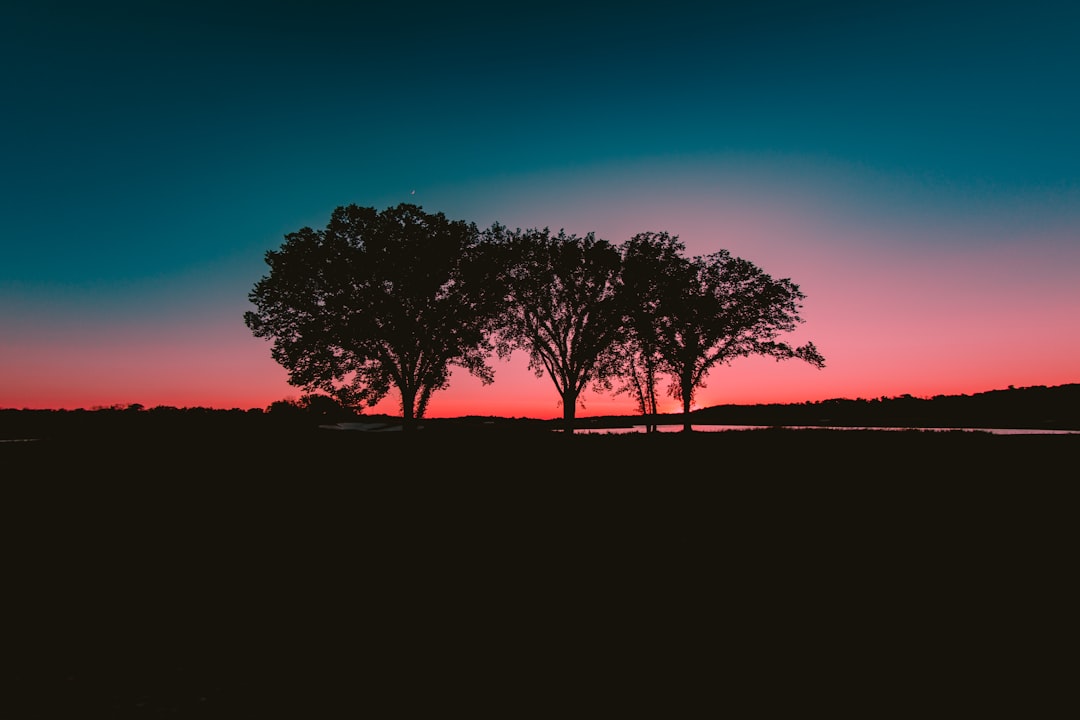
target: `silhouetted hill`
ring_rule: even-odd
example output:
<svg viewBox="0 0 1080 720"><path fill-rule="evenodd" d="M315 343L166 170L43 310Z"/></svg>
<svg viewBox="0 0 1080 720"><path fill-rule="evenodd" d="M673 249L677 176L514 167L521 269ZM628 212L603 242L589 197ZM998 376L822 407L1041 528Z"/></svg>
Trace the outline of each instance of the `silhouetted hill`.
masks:
<svg viewBox="0 0 1080 720"><path fill-rule="evenodd" d="M929 398L919 398L908 395L890 398L864 399L835 399L797 404L777 404L746 406L724 404L692 412L695 424L804 425L843 427L1006 428L1045 429L1080 429L1080 383L1058 386L1037 386L988 391L971 395L940 395Z"/></svg>

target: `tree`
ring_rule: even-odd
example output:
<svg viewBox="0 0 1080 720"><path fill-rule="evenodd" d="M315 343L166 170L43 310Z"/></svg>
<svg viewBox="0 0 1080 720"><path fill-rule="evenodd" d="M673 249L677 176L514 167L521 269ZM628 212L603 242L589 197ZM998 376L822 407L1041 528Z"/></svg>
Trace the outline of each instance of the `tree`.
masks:
<svg viewBox="0 0 1080 720"><path fill-rule="evenodd" d="M641 414L646 417L646 432L655 432L655 422L647 419L658 414L658 392L663 361L660 351L660 329L664 319L661 314L679 294L686 279L689 262L684 256L685 247L677 238L665 232L643 232L635 235L621 245L622 261L621 291L624 295L624 332L618 345L618 377L623 381L616 391L632 395Z"/></svg>
<svg viewBox="0 0 1080 720"><path fill-rule="evenodd" d="M503 271L501 287L507 302L506 310L499 325L497 347L500 358L518 349L528 352L530 369L540 378L546 373L555 386L561 400L565 430L572 434L580 394L591 384L600 389L610 389L609 378L614 369L613 343L620 331L622 315L617 290L620 265L620 254L612 244L589 233L583 237L561 231L553 236L547 228L510 231L496 223L486 234L488 242Z"/></svg>
<svg viewBox="0 0 1080 720"><path fill-rule="evenodd" d="M825 361L812 342L796 348L777 340L781 333L792 331L803 321L799 314L805 296L790 279L775 280L752 263L723 250L709 255L695 257L683 267L684 278L679 283L680 292L664 294L659 308L651 311L655 319L657 348L663 370L672 377L670 394L681 401L684 419L684 431L691 431L690 409L696 390L704 387L704 381L709 371L718 364L728 364L736 358L753 355L767 355L779 360L797 358L821 368Z"/></svg>
<svg viewBox="0 0 1080 720"><path fill-rule="evenodd" d="M423 417L432 394L448 386L451 365L463 367L487 384L493 381L493 372L486 362L492 348L488 336L500 296L483 277L488 267L480 251L476 225L447 219L442 213L428 214L416 205L402 204L382 211L354 205L336 208L324 230L305 228L287 235L281 249L265 253L270 272L255 285L249 297L257 310L245 313L245 322L256 336L273 340L272 357L289 371L289 384L331 395L347 406L374 405L395 388L399 391L404 430L412 428L415 420Z"/></svg>

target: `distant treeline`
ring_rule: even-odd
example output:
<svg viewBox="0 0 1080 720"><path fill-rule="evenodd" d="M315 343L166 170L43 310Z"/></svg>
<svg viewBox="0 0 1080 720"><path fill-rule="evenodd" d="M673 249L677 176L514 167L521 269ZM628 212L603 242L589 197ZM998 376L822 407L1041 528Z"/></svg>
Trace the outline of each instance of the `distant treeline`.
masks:
<svg viewBox="0 0 1080 720"><path fill-rule="evenodd" d="M305 428L317 429L319 422L335 423L354 418L355 414L336 405L331 409L319 404L302 404L291 401L278 401L268 408L234 409L217 409L201 407L183 408L160 406L149 408L136 404L73 410L0 409L0 438L54 438L109 434L178 433L201 435L294 431Z"/></svg>
<svg viewBox="0 0 1080 720"><path fill-rule="evenodd" d="M974 394L919 398L908 395L870 399L835 399L794 404L720 405L692 412L693 424L764 425L805 425L833 427L958 427L1080 429L1080 383L1050 387L1038 386L991 391ZM318 431L319 425L362 420L394 422L401 418L385 415L366 415L349 410L326 396L306 396L302 400L279 400L266 408L228 409L159 407L147 408L138 404L71 410L0 409L0 438L39 438L108 433L158 433L221 434ZM555 420L472 416L453 419L427 419L424 424L427 428L508 427L523 429L547 429L557 427ZM643 419L638 415L579 419L578 427L637 424ZM660 423L682 423L681 414L656 417Z"/></svg>
<svg viewBox="0 0 1080 720"><path fill-rule="evenodd" d="M1080 383L1052 387L1040 386L995 390L969 395L940 395L929 398L920 398L909 395L871 399L833 399L799 404L725 405L701 409L693 413L695 424L799 425L911 427L968 427L1001 428L1080 429Z"/></svg>

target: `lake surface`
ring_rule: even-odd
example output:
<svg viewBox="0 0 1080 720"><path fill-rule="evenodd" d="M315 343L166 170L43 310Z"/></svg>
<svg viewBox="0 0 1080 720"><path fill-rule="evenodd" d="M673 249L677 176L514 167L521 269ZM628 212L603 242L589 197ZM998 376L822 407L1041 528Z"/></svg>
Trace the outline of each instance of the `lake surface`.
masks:
<svg viewBox="0 0 1080 720"><path fill-rule="evenodd" d="M848 426L769 425L742 425L692 424L692 429L696 432L716 432L754 430L777 428L796 430L859 430L892 431L917 430L927 432L946 432L955 431L987 433L997 435L1080 435L1080 430L1031 429L1025 428L938 428L908 427ZM645 424L631 426L608 428L576 428L574 434L624 434L645 433ZM365 427L358 423L341 423L336 426L324 425L319 427L337 430L361 430L382 432L396 430L400 430L400 427L377 425L370 427ZM684 427L680 424L663 424L657 426L657 431L666 433L681 432ZM37 442L39 438L8 438L0 439L0 443L20 443ZM563 432L560 428L553 432Z"/></svg>
<svg viewBox="0 0 1080 720"><path fill-rule="evenodd" d="M867 430L877 430L894 431L915 430L933 432L947 432L951 431L980 432L998 435L1060 434L1069 435L1080 435L1080 430L1065 430L1010 428L921 428L899 427L855 426L850 427L832 426L774 425L736 425L692 424L692 430L703 432L718 432L778 428L792 429ZM645 424L627 427L611 428L595 428L575 429L574 433L595 434L645 433ZM682 424L657 425L658 432L680 432L683 428Z"/></svg>

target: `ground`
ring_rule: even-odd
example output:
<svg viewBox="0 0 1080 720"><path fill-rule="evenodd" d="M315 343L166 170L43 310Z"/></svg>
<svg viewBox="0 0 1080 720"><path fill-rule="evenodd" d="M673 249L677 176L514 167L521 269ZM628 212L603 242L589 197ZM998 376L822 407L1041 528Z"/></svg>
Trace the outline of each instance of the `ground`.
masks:
<svg viewBox="0 0 1080 720"><path fill-rule="evenodd" d="M25 682L44 717L269 717L335 717L389 706L414 717L422 705L504 716L533 710L565 711L569 696L600 713L619 703L664 708L698 695L721 707L726 698L757 692L760 708L794 692L808 705L855 706L859 688L877 697L874 707L911 705L935 687L959 703L963 693L996 697L999 707L1048 701L1061 669L1046 660L1072 613L1068 584L1076 491L1066 463L1080 447L1077 437L1002 437L956 434L761 431L705 436L314 435L299 439L181 437L72 441L4 448L11 616ZM1041 692L1029 685L1037 667Z"/></svg>

